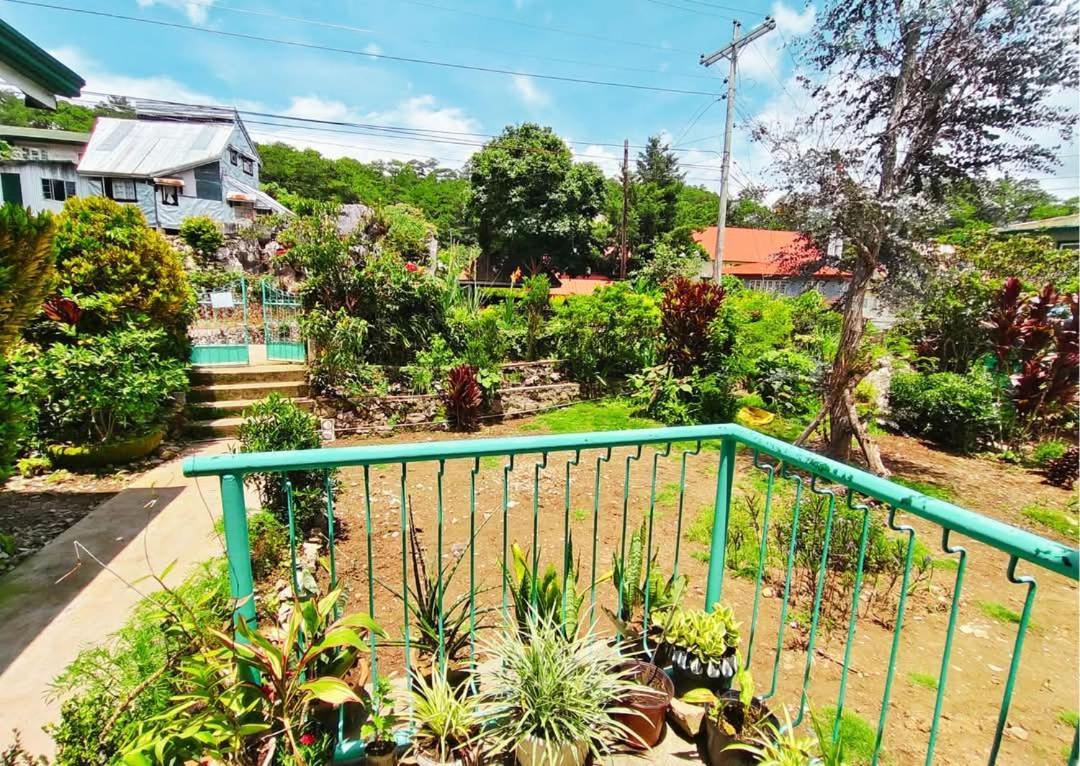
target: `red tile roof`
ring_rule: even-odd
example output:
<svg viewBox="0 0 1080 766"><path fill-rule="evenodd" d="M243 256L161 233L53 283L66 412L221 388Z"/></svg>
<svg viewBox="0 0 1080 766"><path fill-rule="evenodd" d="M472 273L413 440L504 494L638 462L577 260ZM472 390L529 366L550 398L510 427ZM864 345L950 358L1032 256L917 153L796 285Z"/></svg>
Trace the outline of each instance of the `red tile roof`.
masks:
<svg viewBox="0 0 1080 766"><path fill-rule="evenodd" d="M789 259L791 254L804 251L806 260L814 257L816 252L800 242L798 232L726 227L725 235L723 274L751 278L792 276L798 273L795 263L781 263L779 258ZM710 261L715 260L716 226L693 232L694 239L706 249ZM831 267L823 267L813 274L818 278L846 278L847 274Z"/></svg>

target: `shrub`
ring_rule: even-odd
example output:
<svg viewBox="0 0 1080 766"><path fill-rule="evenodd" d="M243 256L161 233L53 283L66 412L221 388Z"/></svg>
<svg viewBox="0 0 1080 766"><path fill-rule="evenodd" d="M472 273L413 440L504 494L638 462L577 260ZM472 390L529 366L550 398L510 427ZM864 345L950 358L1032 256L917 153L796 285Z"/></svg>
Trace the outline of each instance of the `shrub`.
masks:
<svg viewBox="0 0 1080 766"><path fill-rule="evenodd" d="M965 375L947 372L924 374L915 372L898 374L893 377L890 392L890 411L895 422L905 431L928 439L942 446L968 452L999 435L1002 428L1003 418L995 399L994 387L989 375L976 367Z"/></svg>
<svg viewBox="0 0 1080 766"><path fill-rule="evenodd" d="M741 377L750 374L756 367L759 359L768 351L790 346L794 329L793 309L791 300L766 292L754 290L743 290L732 293L725 301L725 308L731 312L731 321L737 329L737 341L733 352L735 356L731 366L733 373Z"/></svg>
<svg viewBox="0 0 1080 766"><path fill-rule="evenodd" d="M804 353L791 349L767 350L756 360L752 388L760 394L768 408L782 415L799 415L810 411L817 405L822 377L822 368L816 361Z"/></svg>
<svg viewBox="0 0 1080 766"><path fill-rule="evenodd" d="M161 234L148 227L139 209L131 205L123 205L102 197L70 197L58 219L54 244L60 290L67 291L86 312L83 321L93 330L107 329L123 323L133 316L146 315L177 339L183 337L194 310L194 297L184 271L181 257Z"/></svg>
<svg viewBox="0 0 1080 766"><path fill-rule="evenodd" d="M508 351L508 340L500 323L500 311L494 307L488 307L475 311L459 305L451 311L448 320L453 347L456 353L464 362L477 368L488 368L499 364L505 359Z"/></svg>
<svg viewBox="0 0 1080 766"><path fill-rule="evenodd" d="M544 321L550 302L550 283L546 275L541 274L525 279L525 290L521 302L521 307L526 317L527 330L526 335L526 358L530 361L538 359L538 345Z"/></svg>
<svg viewBox="0 0 1080 766"><path fill-rule="evenodd" d="M179 234L184 241L194 252L199 264L205 266L214 263L218 250L223 246L225 241L223 233L217 223L212 219L206 216L194 216L184 220L181 224Z"/></svg>
<svg viewBox="0 0 1080 766"><path fill-rule="evenodd" d="M995 285L975 272L948 271L934 276L925 283L922 297L913 316L904 317L898 326L896 334L908 337L914 343L918 356L932 359L936 370L962 373L971 367L990 348L984 323Z"/></svg>
<svg viewBox="0 0 1080 766"><path fill-rule="evenodd" d="M0 375L0 484L6 481L10 474L15 459L22 450L30 433L29 422L30 407L21 399L14 395L8 388L4 375ZM0 358L0 368L6 364Z"/></svg>
<svg viewBox="0 0 1080 766"><path fill-rule="evenodd" d="M415 362L404 370L414 394L429 394L434 388L436 381L441 380L444 372L453 366L454 356L443 336L435 336L428 348L418 353Z"/></svg>
<svg viewBox="0 0 1080 766"><path fill-rule="evenodd" d="M278 393L274 393L245 410L238 434L241 452L314 449L320 446L318 419ZM283 474L253 474L250 479L258 490L263 507L284 525L289 523L288 502L285 482L291 482L293 499L293 513L297 530L306 535L316 528L326 506L325 485L322 473L315 471L296 471Z"/></svg>
<svg viewBox="0 0 1080 766"><path fill-rule="evenodd" d="M596 290L591 296L575 296L557 307L552 325L556 353L565 360L570 373L578 380L589 383L638 372L656 361L660 332L660 312L655 300L646 294L635 293L625 282Z"/></svg>
<svg viewBox="0 0 1080 766"><path fill-rule="evenodd" d="M261 579L273 573L283 561L285 552L288 546L288 530L276 516L266 511L260 511L248 516L248 530L253 572L256 579Z"/></svg>
<svg viewBox="0 0 1080 766"><path fill-rule="evenodd" d="M654 247L650 258L630 274L637 284L647 289L663 287L669 281L679 278L693 279L697 277L704 262L699 249L694 250L678 248L667 242L658 242Z"/></svg>
<svg viewBox="0 0 1080 766"><path fill-rule="evenodd" d="M677 377L669 365L661 365L644 370L641 374L629 376L630 398L636 414L646 415L668 425L681 425L730 422L734 419L737 403L729 379L722 373L718 372L706 374L695 371L688 376Z"/></svg>
<svg viewBox="0 0 1080 766"><path fill-rule="evenodd" d="M1061 457L1049 462L1046 469L1047 483L1072 491L1074 485L1080 478L1080 452L1075 446L1065 452Z"/></svg>
<svg viewBox="0 0 1080 766"><path fill-rule="evenodd" d="M19 339L26 323L39 312L44 299L52 290L55 278L52 248L54 225L52 217L46 213L35 216L19 205L5 204L0 209L0 357Z"/></svg>
<svg viewBox="0 0 1080 766"><path fill-rule="evenodd" d="M1061 440L1050 440L1038 444L1032 451L1030 459L1031 463L1038 467L1045 467L1052 461L1062 457L1070 446Z"/></svg>
<svg viewBox="0 0 1080 766"><path fill-rule="evenodd" d="M164 425L176 394L185 391L188 384L186 363L167 355L168 340L163 330L127 326L96 336L80 336L71 344L56 343L39 353L31 353L15 361L15 374L29 377L28 384L40 392L38 420L39 438L51 442L68 442L76 444L99 444L148 434Z"/></svg>
<svg viewBox="0 0 1080 766"><path fill-rule="evenodd" d="M711 283L698 281L694 282L679 276L666 285L661 304L662 330L665 357L677 375L684 375L703 362L710 345L710 327L719 314L724 296L724 289Z"/></svg>
<svg viewBox="0 0 1080 766"><path fill-rule="evenodd" d="M463 364L450 371L444 402L448 418L452 426L461 430L475 430L479 424L479 416L484 400L483 393L478 382L475 368L467 364Z"/></svg>
<svg viewBox="0 0 1080 766"><path fill-rule="evenodd" d="M383 246L409 261L427 262L429 254L429 243L435 235L435 227L425 219L422 212L405 204L398 203L385 208L379 212L387 225Z"/></svg>

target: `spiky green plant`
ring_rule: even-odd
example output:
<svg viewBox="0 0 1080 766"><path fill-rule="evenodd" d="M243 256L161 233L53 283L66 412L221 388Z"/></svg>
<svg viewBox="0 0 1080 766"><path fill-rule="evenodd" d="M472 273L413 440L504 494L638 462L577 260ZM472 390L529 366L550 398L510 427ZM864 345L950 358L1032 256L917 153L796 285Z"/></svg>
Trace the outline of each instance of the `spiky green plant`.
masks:
<svg viewBox="0 0 1080 766"><path fill-rule="evenodd" d="M508 753L531 738L542 740L547 747L544 752L545 763L556 764L561 746L585 745L598 761L619 740L633 735L611 716L629 710L612 706L612 702L647 690L637 685L620 666L624 660L613 647L592 635L566 635L560 622L532 612L527 618L524 631L504 630L484 648L492 661L486 666L492 668L481 676L481 689L491 712L484 734L491 754Z"/></svg>
<svg viewBox="0 0 1080 766"><path fill-rule="evenodd" d="M54 256L52 250L54 227L53 218L46 211L36 216L21 206L10 203L0 207L0 357L21 335L23 326L40 311L44 300L54 288L55 280Z"/></svg>
<svg viewBox="0 0 1080 766"><path fill-rule="evenodd" d="M457 760L472 762L475 758L475 751L479 727L482 720L480 698L455 687L441 674L434 674L429 682L421 675L415 676L412 695L413 703L413 718L417 727L412 741L415 749L445 763Z"/></svg>
<svg viewBox="0 0 1080 766"><path fill-rule="evenodd" d="M564 581L553 564L549 564L542 574L533 570L526 551L516 542L511 545L512 558L510 567L504 567L504 575L507 579L514 606L519 632L525 633L531 616L537 615L544 621L558 624L566 637L577 634L581 609L588 587L578 590L577 586L579 574L577 565L569 566ZM571 538L567 542L566 561L573 561L573 547Z"/></svg>
<svg viewBox="0 0 1080 766"><path fill-rule="evenodd" d="M812 738L798 736L792 726L786 707L783 712L784 723L781 727L767 721L754 728L749 741L736 743L728 746L724 750L737 750L752 754L760 766L807 766L815 761L819 756L818 741ZM839 766L842 762L825 761L826 764Z"/></svg>
<svg viewBox="0 0 1080 766"><path fill-rule="evenodd" d="M645 574L646 566L647 519L643 519L640 527L632 533L625 559L621 560L613 555L612 579L621 604L618 617L621 622L629 624L642 619L641 612L647 599L651 611L668 610L679 602L688 582L686 576L672 576L665 581L657 566L657 555L653 554L649 563L649 574L646 582Z"/></svg>

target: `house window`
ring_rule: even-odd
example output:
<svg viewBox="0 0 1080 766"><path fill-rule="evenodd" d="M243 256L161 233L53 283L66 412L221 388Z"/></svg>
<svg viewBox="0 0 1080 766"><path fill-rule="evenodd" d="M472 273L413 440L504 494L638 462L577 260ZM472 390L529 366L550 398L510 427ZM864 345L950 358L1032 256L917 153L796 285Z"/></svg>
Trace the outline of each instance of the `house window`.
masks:
<svg viewBox="0 0 1080 766"><path fill-rule="evenodd" d="M178 206L179 189L176 186L162 185L158 187L161 204L165 206Z"/></svg>
<svg viewBox="0 0 1080 766"><path fill-rule="evenodd" d="M58 179L41 179L43 199L58 201L63 201L70 197L76 196L76 186L75 182Z"/></svg>
<svg viewBox="0 0 1080 766"><path fill-rule="evenodd" d="M242 160L243 164L243 172L248 175L253 175L253 159L248 157L244 156Z"/></svg>
<svg viewBox="0 0 1080 766"><path fill-rule="evenodd" d="M137 199L135 181L131 179L110 179L106 178L104 182L106 196L116 201L129 202L135 202Z"/></svg>
<svg viewBox="0 0 1080 766"><path fill-rule="evenodd" d="M229 155L231 164L235 166L238 165L239 159L239 154L237 150L229 148Z"/></svg>
<svg viewBox="0 0 1080 766"><path fill-rule="evenodd" d="M196 197L205 200L222 201L222 186L219 163L216 162L194 168L194 173L196 184Z"/></svg>

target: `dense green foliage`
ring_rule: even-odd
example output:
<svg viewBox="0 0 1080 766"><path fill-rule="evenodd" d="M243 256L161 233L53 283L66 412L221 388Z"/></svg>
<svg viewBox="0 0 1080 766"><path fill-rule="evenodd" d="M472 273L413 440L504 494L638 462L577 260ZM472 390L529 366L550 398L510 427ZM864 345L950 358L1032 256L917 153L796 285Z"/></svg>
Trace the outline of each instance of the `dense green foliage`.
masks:
<svg viewBox="0 0 1080 766"><path fill-rule="evenodd" d="M201 265L207 265L212 264L219 249L224 245L225 239L220 227L214 220L206 216L193 216L186 219L181 223L179 233L184 242L194 251L196 258Z"/></svg>
<svg viewBox="0 0 1080 766"><path fill-rule="evenodd" d="M319 424L317 418L292 401L275 393L246 409L237 435L240 443L239 452L262 452L284 450L314 449L320 447ZM263 508L285 525L289 524L290 507L288 482L291 487L291 510L297 530L305 535L317 528L325 512L327 484L324 473L312 471L304 472L297 471L284 474L255 474L249 477L259 493Z"/></svg>
<svg viewBox="0 0 1080 766"><path fill-rule="evenodd" d="M3 90L0 94L0 124L10 126L62 130L78 132L90 132L97 116L126 117L134 115L132 105L123 98L111 97L93 107L87 107L61 100L57 102L55 110L43 109L28 106L21 94Z"/></svg>
<svg viewBox="0 0 1080 766"><path fill-rule="evenodd" d="M182 260L161 233L149 228L137 206L124 205L102 197L71 197L58 219L55 240L56 264L60 291L74 299L83 313L79 328L95 331L121 324L129 318L144 316L179 341L183 339L194 308L194 297L184 271Z"/></svg>
<svg viewBox="0 0 1080 766"><path fill-rule="evenodd" d="M470 159L470 180L472 192L468 208L477 221L477 239L493 270L507 278L519 265L542 264L547 268L578 273L598 260L600 244L592 223L602 209L604 194L604 178L599 168L589 163L574 163L568 146L552 129L531 123L508 127Z"/></svg>
<svg viewBox="0 0 1080 766"><path fill-rule="evenodd" d="M98 335L80 335L67 342L58 342L41 349L28 345L21 347L12 362L13 370L37 411L37 439L46 443L98 444L144 435L162 426L174 403L174 397L187 389L187 364L169 355L169 340L164 331L129 325Z"/></svg>
<svg viewBox="0 0 1080 766"><path fill-rule="evenodd" d="M907 432L924 436L941 445L962 451L969 451L1000 436L1003 418L991 377L984 371L974 368L966 374L947 372L924 374L915 372L898 374L893 378L890 393L890 406L893 419Z"/></svg>
<svg viewBox="0 0 1080 766"><path fill-rule="evenodd" d="M599 289L590 296L575 296L556 308L551 329L557 354L566 361L568 369L576 379L585 383L631 374L655 363L659 349L661 314L656 301L648 295L636 293L624 282Z"/></svg>

